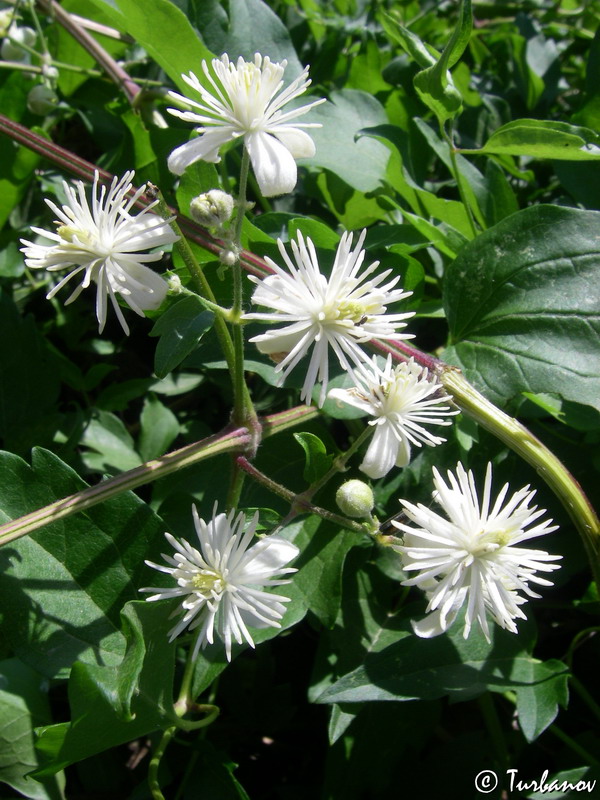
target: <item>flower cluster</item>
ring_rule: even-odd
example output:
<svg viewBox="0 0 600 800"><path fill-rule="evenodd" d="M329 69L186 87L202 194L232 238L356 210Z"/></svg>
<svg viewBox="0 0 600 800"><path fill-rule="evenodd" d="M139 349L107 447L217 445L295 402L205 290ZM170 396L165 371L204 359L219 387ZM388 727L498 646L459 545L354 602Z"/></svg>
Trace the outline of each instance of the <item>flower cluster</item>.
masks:
<svg viewBox="0 0 600 800"><path fill-rule="evenodd" d="M401 553L405 572L416 575L404 581L405 586L419 586L428 598L428 617L412 626L418 635L428 638L445 632L454 621L459 610L466 604L464 634L467 639L474 622L478 622L488 642L490 637L487 613L503 628L516 634L515 618L527 618L520 607L530 597L540 597L529 585L550 586L551 582L539 576L535 572L549 573L560 566L554 563L562 557L542 551L518 546L523 542L556 530L550 520L538 521L546 511L530 504L536 492L525 486L506 501L509 485L505 484L491 506L492 466L488 464L481 502L479 498L473 475L459 463L455 473L447 471L447 483L434 467L434 498L444 511L446 518L422 504L401 500L407 518L419 527L414 528L397 521L392 522L404 534L402 544L394 547Z"/></svg>
<svg viewBox="0 0 600 800"><path fill-rule="evenodd" d="M81 281L67 300L66 305L75 300L92 282L96 283L96 316L102 333L107 317L107 297L109 297L124 332L128 335L129 329L116 297L120 295L131 309L140 316L144 316L144 311L159 308L166 295L168 287L166 281L144 264L158 261L163 257L163 252L143 252L158 247L173 244L177 239L168 223L151 212L154 202L135 215L130 212L145 190L145 186L132 193L133 171L126 173L120 180L113 178L110 187L100 186L98 171L93 182L91 206L86 197L84 184L79 180L74 187L63 184L68 203L60 207L47 198L47 204L57 216L55 232L33 227L33 232L53 242L48 245L21 240L27 266L34 269L45 269L49 272L71 270L46 294L49 300L75 276L82 275Z"/></svg>
<svg viewBox="0 0 600 800"><path fill-rule="evenodd" d="M280 385L306 359L301 399L309 403L317 390L319 407L328 399L351 406L368 416L373 435L359 468L371 479L383 478L391 469L408 465L413 447L434 446L446 441L425 426L448 426L457 412L435 376L412 360L397 364L368 354L365 345L411 338L403 329L414 311L387 310L410 296L390 269L378 271L378 260L365 267L364 230L353 247L353 233L343 232L330 270L322 270L314 243L299 232L289 252L280 239L277 244L284 266L264 258L273 273L262 279L250 276L255 285L251 301L262 310L244 314L243 321L270 323L273 327L249 339L275 362ZM488 614L502 627L514 633L527 597L538 597L531 585L548 586L551 582L537 574L557 570L557 556L518 545L556 529L531 502L535 492L525 487L508 499L507 483L491 505L492 469L488 464L481 503L472 473L460 465L444 479L434 468L435 498L447 516L403 499L406 516L416 527L394 521L403 536L392 545L400 554L408 577L403 584L421 588L428 598L427 617L413 626L418 634L427 638L446 631L465 606L465 638L477 622L489 641ZM32 231L52 244L21 240L28 268L68 272L46 295L50 299L77 275L79 282L65 303L73 302L91 284L96 283L96 318L103 331L109 298L125 333L130 332L118 300L119 296L138 315L161 306L170 286L146 264L159 261L164 253L155 249L173 244L178 238L167 221L151 213L156 201L135 214L131 212L146 188L133 189L133 171L104 187L95 173L90 204L82 182L64 186L66 205L45 200L56 216L56 232L32 227ZM196 634L192 657L218 637L231 661L233 642L255 646L250 627L279 627L289 598L267 590L290 581L281 578L296 569L284 566L298 555L297 547L276 534L254 540L258 515L246 527L244 514L218 513L207 523L192 509L199 547L165 534L175 553L163 556L168 566L145 562L175 580L175 586L144 588L149 601L179 598L181 616L169 633L171 641L186 629ZM197 136L170 153L168 168L178 176L198 160L218 163L222 147L241 139L264 197L292 192L297 182L296 159L314 155L314 142L305 130L318 124L296 121L324 100L283 110L309 87L308 69L284 88L285 60L277 64L257 53L250 63L241 58L232 63L227 55L202 64L203 82L193 73L181 76L198 100L172 92L169 96L185 110L171 108L169 113L195 125ZM191 215L201 224L224 235L234 214L246 213L244 191L236 207L230 196L215 188L192 202ZM372 516L375 500L371 488L356 479L341 486L335 498L343 513L377 524ZM349 388L328 390L331 353L354 384ZM229 253L235 262L240 248L239 236ZM20 43L16 33L2 48Z"/></svg>
<svg viewBox="0 0 600 800"><path fill-rule="evenodd" d="M283 566L298 555L298 547L277 535L265 536L251 546L259 516L257 512L244 532L245 516L241 513L217 514L215 505L212 519L207 523L198 516L197 509L193 507L194 523L199 543L199 550L187 541L179 541L168 532L165 536L174 549L174 556L163 554L167 567L146 560L147 565L173 577L178 584L171 588L149 587L139 591L153 593L148 601L182 597L181 608L183 615L169 633L171 641L186 629L197 632L192 658L196 658L200 648L213 643L216 634L225 646L227 659L231 661L232 641L241 644L244 640L253 648L254 642L248 628L279 627L288 597L268 592L263 588L289 583L278 576L295 572L294 568Z"/></svg>

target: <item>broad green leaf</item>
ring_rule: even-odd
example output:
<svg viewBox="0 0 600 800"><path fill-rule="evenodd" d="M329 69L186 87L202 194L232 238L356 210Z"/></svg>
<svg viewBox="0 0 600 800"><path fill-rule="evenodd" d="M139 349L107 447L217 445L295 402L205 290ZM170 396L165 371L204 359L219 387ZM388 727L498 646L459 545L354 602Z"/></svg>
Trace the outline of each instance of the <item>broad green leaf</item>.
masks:
<svg viewBox="0 0 600 800"><path fill-rule="evenodd" d="M267 3L262 0L228 0L228 16L222 3L212 0L203 0L195 4L192 19L197 26L207 46L218 55L225 52L235 61L240 55L248 61L253 61L256 52L268 57L275 62L288 61L284 78L286 83L299 75L303 68L297 56L287 27Z"/></svg>
<svg viewBox="0 0 600 800"><path fill-rule="evenodd" d="M590 129L561 122L530 119L520 119L502 126L493 133L481 149L461 149L462 153L526 156L544 159L575 161L584 161L597 160L600 156L600 136Z"/></svg>
<svg viewBox="0 0 600 800"><path fill-rule="evenodd" d="M140 420L141 429L138 446L142 461L149 461L165 454L179 433L180 427L177 419L173 412L168 408L153 394L149 394L145 399Z"/></svg>
<svg viewBox="0 0 600 800"><path fill-rule="evenodd" d="M136 599L145 558L157 556L165 526L135 494L127 492L85 511L49 525L0 549L0 613L4 615L3 632L20 659L47 677L66 676L75 660L90 664L116 665L122 659L125 643L119 628L119 613L126 600ZM37 448L33 451L31 468L19 457L6 453L0 454L0 521L9 521L83 489L86 485L77 474L50 452Z"/></svg>
<svg viewBox="0 0 600 800"><path fill-rule="evenodd" d="M56 360L38 331L32 316L21 317L14 302L4 293L0 291L0 435L8 448L20 452L25 452L36 443L44 441L45 436L40 435L44 420L53 410L58 397L60 385L59 371ZM13 346L18 342L18 347Z"/></svg>
<svg viewBox="0 0 600 800"><path fill-rule="evenodd" d="M470 381L492 401L502 405L523 392L559 394L568 400L600 408L600 295L597 290L600 276L600 213L548 206L536 206L510 216L463 248L447 273L444 286L444 303L452 338L443 359L461 367Z"/></svg>
<svg viewBox="0 0 600 800"><path fill-rule="evenodd" d="M152 0L151 9L137 0L91 0L93 4L105 14L118 29L131 35L161 67L185 96L190 89L180 76L192 72L201 75L201 60L212 60L213 55L203 43L194 30L185 15L169 0Z"/></svg>
<svg viewBox="0 0 600 800"><path fill-rule="evenodd" d="M109 411L95 410L84 431L80 441L81 445L91 449L81 455L86 466L91 470L106 473L111 473L135 468L141 464L141 459L135 448L133 439L120 419Z"/></svg>
<svg viewBox="0 0 600 800"><path fill-rule="evenodd" d="M149 336L160 336L156 349L154 371L158 378L164 378L176 367L196 348L204 333L212 327L214 315L205 309L198 297L191 295L178 301L165 312L155 323Z"/></svg>
<svg viewBox="0 0 600 800"><path fill-rule="evenodd" d="M538 778L539 789L527 794L527 800L554 800L571 799L575 796L592 797L593 793L600 781L600 770L596 767L585 766L575 769L563 770L549 775L545 781L546 786L540 787Z"/></svg>
<svg viewBox="0 0 600 800"><path fill-rule="evenodd" d="M38 761L34 746L34 727L50 723L51 715L47 692L42 689L43 677L16 658L0 662L0 782L7 784L29 799L36 800L59 800L63 797L64 779L61 775L40 783L27 775L38 766Z"/></svg>
<svg viewBox="0 0 600 800"><path fill-rule="evenodd" d="M400 196L415 214L409 218L421 234L429 236L419 223L421 219L426 227L431 227L430 219L439 220L456 231L454 246L449 239L442 247L448 248L442 251L455 256L458 243L462 246L465 240L473 237L473 232L467 211L462 202L442 198L419 186L403 164L402 160L406 152L406 134L400 127L386 123L364 130L365 134L390 143L399 157L397 165L394 165L394 160L390 159L390 166L394 167L387 176L387 182L390 186L389 190ZM403 207L399 206L400 210L404 211Z"/></svg>
<svg viewBox="0 0 600 800"><path fill-rule="evenodd" d="M316 152L314 157L299 159L298 164L329 169L350 186L362 192L372 191L379 187L385 178L389 153L386 147L382 144L360 135L362 129L383 124L387 121L387 115L378 100L366 93L355 90L346 89L332 92L329 96L330 102L321 105L312 110L306 118L311 122L320 123L323 127L309 130L316 146Z"/></svg>
<svg viewBox="0 0 600 800"><path fill-rule="evenodd" d="M517 688L516 692L517 700L517 710L520 728L528 742L534 741L553 722L557 715L559 705L565 708L568 703L568 668L561 661L551 660L546 662L531 664L530 685Z"/></svg>
<svg viewBox="0 0 600 800"><path fill-rule="evenodd" d="M339 529L314 515L286 527L286 536L300 548L300 555L293 564L298 570L293 579L293 586L304 599L308 609L314 613L325 627L330 627L334 624L340 606L342 582L342 573L346 557L349 551L358 541L357 534Z"/></svg>
<svg viewBox="0 0 600 800"><path fill-rule="evenodd" d="M307 483L311 484L318 480L326 474L331 467L334 457L332 454L328 454L325 446L319 437L311 433L293 433L294 438L303 449L305 454L306 461L303 476Z"/></svg>
<svg viewBox="0 0 600 800"><path fill-rule="evenodd" d="M69 700L71 708L71 722L54 725L38 730L37 748L41 764L35 776L46 777L69 765L115 746L167 727L174 720L173 701L173 680L175 653L175 643L168 644L169 614L172 609L172 604L151 604L139 601L127 604L122 614L123 629L127 639L127 649L120 664L113 666L103 666L78 662L74 664L69 683Z"/></svg>
<svg viewBox="0 0 600 800"><path fill-rule="evenodd" d="M382 649L367 653L363 664L337 681L316 700L320 703L340 703L378 701L432 700L448 695L458 697L471 697L490 689L494 691L506 691L540 679L534 668L540 662L533 658L526 649L528 636L521 631L519 638L494 627L492 633L492 643L488 644L480 630L472 631L467 641L463 637L462 626L458 621L447 634L430 639L420 639L413 632L407 618L392 622L386 636L388 640L391 633L395 634L395 641ZM549 679L546 673L541 680Z"/></svg>

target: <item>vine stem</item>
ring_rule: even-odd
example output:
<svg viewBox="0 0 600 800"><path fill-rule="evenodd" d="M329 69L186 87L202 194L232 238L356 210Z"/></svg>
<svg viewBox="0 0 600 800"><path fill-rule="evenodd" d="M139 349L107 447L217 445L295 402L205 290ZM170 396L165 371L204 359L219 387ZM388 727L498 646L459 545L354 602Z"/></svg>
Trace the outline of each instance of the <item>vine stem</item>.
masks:
<svg viewBox="0 0 600 800"><path fill-rule="evenodd" d="M125 491L131 490L206 459L223 453L243 451L253 446L253 435L245 428L226 428L219 433L177 450L95 485L0 526L0 547L57 520L88 509ZM267 416L262 420L261 435L267 437L299 424L318 415L318 409L308 406L300 406L290 410Z"/></svg>
<svg viewBox="0 0 600 800"><path fill-rule="evenodd" d="M243 456L241 455L236 458L237 463L250 477L290 503L292 516L303 513L313 513L325 519L333 522L347 529L357 533L369 533L368 529L363 525L348 519L343 516L314 505L302 494L296 494L260 471ZM289 514L286 520L292 519Z"/></svg>
<svg viewBox="0 0 600 800"><path fill-rule="evenodd" d="M42 156L61 169L82 180L92 182L97 171L101 182L109 186L115 176L37 133L0 113L0 131L15 141ZM192 241L217 256L229 248L223 241L213 236L205 229L173 208L168 206L170 217L174 217L188 240ZM261 278L269 274L273 271L261 257L242 249L239 256L245 270ZM135 204L136 208L144 208L154 199L147 196L141 196Z"/></svg>
<svg viewBox="0 0 600 800"><path fill-rule="evenodd" d="M148 782L153 800L165 800L163 793L162 793L158 779L158 771L160 763L168 745L173 737L177 729L177 726L172 726L163 731L161 739L151 758L148 771Z"/></svg>
<svg viewBox="0 0 600 800"><path fill-rule="evenodd" d="M88 52L92 55L110 77L126 94L128 101L132 104L141 90L136 83L127 73L87 31L58 3L54 0L37 0L38 5L72 35L75 40Z"/></svg>

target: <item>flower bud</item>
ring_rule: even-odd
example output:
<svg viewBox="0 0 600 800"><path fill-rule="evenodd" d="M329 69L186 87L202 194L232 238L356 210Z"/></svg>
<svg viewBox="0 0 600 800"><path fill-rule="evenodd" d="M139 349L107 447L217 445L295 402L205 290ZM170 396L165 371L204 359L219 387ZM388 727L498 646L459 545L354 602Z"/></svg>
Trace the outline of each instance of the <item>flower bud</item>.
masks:
<svg viewBox="0 0 600 800"><path fill-rule="evenodd" d="M336 493L336 502L342 513L349 517L365 518L370 516L375 504L373 493L371 488L365 483L357 479L353 479L342 484Z"/></svg>
<svg viewBox="0 0 600 800"><path fill-rule="evenodd" d="M168 276L167 281L168 289L171 294L181 294L183 287L180 277L174 273L169 275Z"/></svg>
<svg viewBox="0 0 600 800"><path fill-rule="evenodd" d="M2 59L10 61L29 62L29 54L18 43L22 43L30 47L34 47L37 37L35 31L27 26L19 27L15 24L12 24L8 32L8 37L2 43L0 50L0 54Z"/></svg>
<svg viewBox="0 0 600 800"><path fill-rule="evenodd" d="M27 106L30 112L37 115L45 116L54 110L59 103L59 99L55 92L50 87L40 84L33 87L30 91L27 98Z"/></svg>
<svg viewBox="0 0 600 800"><path fill-rule="evenodd" d="M42 66L42 75L50 81L54 82L58 79L59 75L59 70L54 66L50 64L44 63Z"/></svg>
<svg viewBox="0 0 600 800"><path fill-rule="evenodd" d="M205 227L220 227L231 219L234 205L234 201L232 196L218 189L213 189L206 193L200 195L192 200L190 206L191 215L194 220Z"/></svg>
<svg viewBox="0 0 600 800"><path fill-rule="evenodd" d="M219 261L225 266L231 267L236 264L239 256L235 249L232 248L221 251L219 255Z"/></svg>

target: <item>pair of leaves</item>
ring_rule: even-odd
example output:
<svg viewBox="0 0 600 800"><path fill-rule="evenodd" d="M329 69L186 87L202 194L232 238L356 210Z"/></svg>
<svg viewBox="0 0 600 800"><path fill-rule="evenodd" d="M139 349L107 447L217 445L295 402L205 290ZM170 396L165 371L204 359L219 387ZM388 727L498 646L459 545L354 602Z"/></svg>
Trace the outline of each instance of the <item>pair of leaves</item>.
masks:
<svg viewBox="0 0 600 800"><path fill-rule="evenodd" d="M401 25L391 16L384 14L383 19L384 27L390 37L401 44L408 53L422 68L414 78L414 86L422 102L434 112L440 124L456 117L462 109L462 97L452 80L449 69L458 62L469 41L472 27L471 0L461 0L459 21L450 39L441 54L437 54L433 48L427 46L413 33Z"/></svg>

